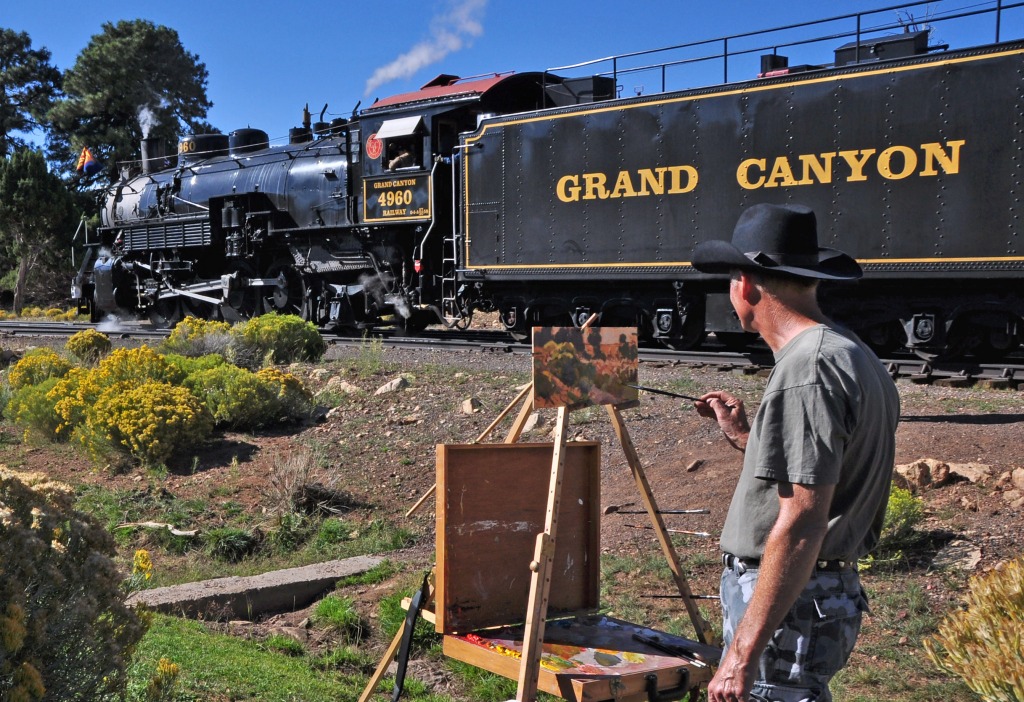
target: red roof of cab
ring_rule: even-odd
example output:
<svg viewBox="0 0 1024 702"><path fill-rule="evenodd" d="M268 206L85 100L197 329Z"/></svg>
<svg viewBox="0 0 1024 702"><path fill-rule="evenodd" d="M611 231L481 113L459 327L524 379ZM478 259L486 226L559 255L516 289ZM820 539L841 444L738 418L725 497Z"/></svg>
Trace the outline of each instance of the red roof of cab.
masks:
<svg viewBox="0 0 1024 702"><path fill-rule="evenodd" d="M422 102L463 95L481 95L494 86L509 77L511 73L493 75L485 78L461 79L457 76L446 74L442 74L424 85L418 91L400 94L379 99L370 106L368 110L410 103Z"/></svg>

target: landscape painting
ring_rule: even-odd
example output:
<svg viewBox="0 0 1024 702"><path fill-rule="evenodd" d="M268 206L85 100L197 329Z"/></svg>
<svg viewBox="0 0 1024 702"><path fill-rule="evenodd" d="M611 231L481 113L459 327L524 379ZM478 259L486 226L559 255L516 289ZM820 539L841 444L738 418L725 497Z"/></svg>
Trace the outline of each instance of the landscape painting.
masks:
<svg viewBox="0 0 1024 702"><path fill-rule="evenodd" d="M573 410L595 405L614 405L620 408L634 406L638 403L638 391L634 386L638 381L638 353L637 330L631 327L600 327L585 329L570 327L535 327L533 331L533 364L534 408L566 407Z"/></svg>

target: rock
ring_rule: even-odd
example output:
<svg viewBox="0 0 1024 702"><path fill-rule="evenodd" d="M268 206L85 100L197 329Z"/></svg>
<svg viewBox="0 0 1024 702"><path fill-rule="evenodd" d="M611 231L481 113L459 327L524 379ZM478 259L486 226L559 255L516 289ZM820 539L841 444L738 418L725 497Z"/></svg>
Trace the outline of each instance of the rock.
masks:
<svg viewBox="0 0 1024 702"><path fill-rule="evenodd" d="M317 381L321 381L331 373L326 368L315 368L309 375L310 378Z"/></svg>
<svg viewBox="0 0 1024 702"><path fill-rule="evenodd" d="M967 463L965 464L949 464L949 469L950 473L959 477L966 479L972 483L977 483L984 482L992 477L992 466L979 463Z"/></svg>
<svg viewBox="0 0 1024 702"><path fill-rule="evenodd" d="M950 542L937 553L932 562L932 566L940 568L955 568L967 572L973 571L981 561L982 554L981 549L970 542L962 539L955 539Z"/></svg>
<svg viewBox="0 0 1024 702"><path fill-rule="evenodd" d="M967 511L976 512L979 510L978 502L974 500L967 497L961 497L957 503L961 508Z"/></svg>
<svg viewBox="0 0 1024 702"><path fill-rule="evenodd" d="M948 481L950 472L949 465L936 459L926 458L908 464L896 465L895 472L902 477L911 491L915 492L924 488L931 488L940 486Z"/></svg>
<svg viewBox="0 0 1024 702"><path fill-rule="evenodd" d="M343 412L343 407L334 407L327 411L325 417L328 421L339 415Z"/></svg>
<svg viewBox="0 0 1024 702"><path fill-rule="evenodd" d="M463 413L469 415L477 413L480 411L483 405L479 399L474 397L471 397L466 399L462 402L461 409Z"/></svg>
<svg viewBox="0 0 1024 702"><path fill-rule="evenodd" d="M1020 490L1024 490L1024 468L1015 468L1011 474L1011 480L1014 487Z"/></svg>
<svg viewBox="0 0 1024 702"><path fill-rule="evenodd" d="M380 387L375 391L374 395L381 395L399 391L409 386L408 380L401 376Z"/></svg>
<svg viewBox="0 0 1024 702"><path fill-rule="evenodd" d="M1003 499L1011 504L1012 507L1015 502L1024 498L1024 492L1015 489L1011 489L1004 492L1002 494Z"/></svg>
<svg viewBox="0 0 1024 702"><path fill-rule="evenodd" d="M333 376L328 381L326 385L327 390L338 392L349 395L364 392L361 388L352 384L338 376Z"/></svg>
<svg viewBox="0 0 1024 702"><path fill-rule="evenodd" d="M524 424L522 432L527 433L544 425L541 416L538 412L532 412Z"/></svg>

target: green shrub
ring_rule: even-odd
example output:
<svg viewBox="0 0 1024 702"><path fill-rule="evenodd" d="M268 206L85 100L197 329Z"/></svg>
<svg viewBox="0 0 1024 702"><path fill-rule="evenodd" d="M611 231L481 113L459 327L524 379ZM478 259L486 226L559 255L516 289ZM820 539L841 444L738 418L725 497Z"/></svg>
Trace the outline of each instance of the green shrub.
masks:
<svg viewBox="0 0 1024 702"><path fill-rule="evenodd" d="M1024 642L1024 556L985 574L971 578L966 598L966 609L951 614L942 622L936 634L924 640L925 651L932 662L942 670L958 676L985 701L1018 702L1024 699L1024 660L1021 655Z"/></svg>
<svg viewBox="0 0 1024 702"><path fill-rule="evenodd" d="M185 379L184 384L206 407L217 424L236 429L247 429L259 427L267 423L278 414L279 404L276 387L265 382L252 372L229 364L224 364L196 372Z"/></svg>
<svg viewBox="0 0 1024 702"><path fill-rule="evenodd" d="M221 354L225 353L231 341L230 332L231 326L225 322L200 319L192 316L188 316L176 325L162 346L164 351L191 357L198 357L216 353Z"/></svg>
<svg viewBox="0 0 1024 702"><path fill-rule="evenodd" d="M164 354L164 359L172 366L181 370L184 376L188 376L200 371L217 367L228 363L222 354L216 353L212 353L201 356L193 357L172 353Z"/></svg>
<svg viewBox="0 0 1024 702"><path fill-rule="evenodd" d="M891 550L898 548L910 539L916 526L924 518L924 504L922 499L917 497L910 491L893 485L888 499L887 508L880 540L880 548Z"/></svg>
<svg viewBox="0 0 1024 702"><path fill-rule="evenodd" d="M115 548L111 535L93 518L73 509L73 490L37 475L17 474L0 466L0 595L0 696L5 700L41 700L95 701L125 690L125 672L136 646L148 627L148 617L124 605L123 577L114 564Z"/></svg>
<svg viewBox="0 0 1024 702"><path fill-rule="evenodd" d="M236 527L221 527L210 530L205 537L207 552L216 559L231 562L237 562L256 551L260 544L260 538L252 532Z"/></svg>
<svg viewBox="0 0 1024 702"><path fill-rule="evenodd" d="M111 343L108 336L94 329L86 329L71 336L65 344L65 351L72 357L83 363L91 365L96 363L111 351Z"/></svg>
<svg viewBox="0 0 1024 702"><path fill-rule="evenodd" d="M71 370L72 364L51 349L42 347L29 350L18 362L11 367L8 373L8 383L14 391L30 385L35 385L51 377L61 378Z"/></svg>
<svg viewBox="0 0 1024 702"><path fill-rule="evenodd" d="M320 359L326 351L326 345L316 326L293 315L281 315L271 313L255 317L232 328L232 360L241 365L252 368L257 368L268 363L289 363L299 361L315 361Z"/></svg>
<svg viewBox="0 0 1024 702"><path fill-rule="evenodd" d="M309 537L316 526L308 516L298 512L289 512L279 516L277 528L270 532L269 539L277 551L281 553L289 553L300 547Z"/></svg>
<svg viewBox="0 0 1024 702"><path fill-rule="evenodd" d="M7 403L5 414L13 423L24 430L26 438L44 442L53 440L58 437L58 430L63 420L56 412L55 403L51 398L51 392L63 379L51 377L38 384L25 386L14 392Z"/></svg>
<svg viewBox="0 0 1024 702"><path fill-rule="evenodd" d="M193 447L207 438L212 431L213 421L208 411L188 389L161 382L151 382L135 385L130 381L122 381L111 386L99 396L95 404L86 410L86 421L79 431L82 442L94 460L101 461L112 451L126 453L148 467L161 466L182 448Z"/></svg>

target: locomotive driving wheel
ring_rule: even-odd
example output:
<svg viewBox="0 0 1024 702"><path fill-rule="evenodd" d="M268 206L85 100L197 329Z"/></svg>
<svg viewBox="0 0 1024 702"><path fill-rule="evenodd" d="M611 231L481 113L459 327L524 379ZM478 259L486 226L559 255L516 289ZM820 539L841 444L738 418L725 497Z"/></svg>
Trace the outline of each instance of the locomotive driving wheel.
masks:
<svg viewBox="0 0 1024 702"><path fill-rule="evenodd" d="M180 298L176 296L159 299L149 308L149 318L152 324L158 328L172 328L184 318L184 312Z"/></svg>
<svg viewBox="0 0 1024 702"><path fill-rule="evenodd" d="M277 278L277 284L264 289L263 300L263 311L300 316L304 320L310 321L310 306L307 299L308 285L302 273L290 261L282 259L274 262L269 266L265 278Z"/></svg>

